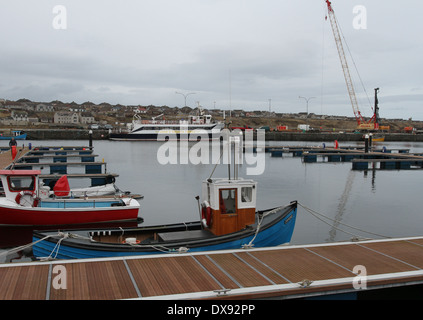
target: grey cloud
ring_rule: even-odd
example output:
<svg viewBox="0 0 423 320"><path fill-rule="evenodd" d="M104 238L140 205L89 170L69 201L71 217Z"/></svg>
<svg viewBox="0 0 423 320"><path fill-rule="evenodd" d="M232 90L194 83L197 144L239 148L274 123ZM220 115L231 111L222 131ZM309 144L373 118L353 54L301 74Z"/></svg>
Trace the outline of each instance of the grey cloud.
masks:
<svg viewBox="0 0 423 320"><path fill-rule="evenodd" d="M36 3L26 0L4 3L0 12L0 27L8 32L1 33L0 64L0 97L13 98L26 98L45 101L60 99L101 102L180 105L181 101L174 91L197 91L190 103L198 101L206 106L228 107L230 103L234 107L249 109L266 108L270 98L276 112L296 112L304 106L298 99L298 95L317 97L310 106L313 111L353 116L330 25L324 18L324 1L305 0L300 2L269 0L265 2L224 0L185 1L158 0L129 1L122 3L111 1L81 1L63 2L68 10L68 30L56 31L51 26L53 2ZM380 86L381 116L388 117L402 114L394 106L401 104L404 116L423 119L419 91L410 92L411 88L423 88L421 60L422 44L410 30L421 30L421 21L418 13L423 7L422 1L409 0L406 5L377 0L363 0L361 4L368 8L368 29L359 31L352 28L352 9L355 4L348 1L333 1L334 8L369 94L373 96L373 87ZM367 115L369 107L363 104L362 111ZM361 99L362 92L358 84L357 93Z"/></svg>

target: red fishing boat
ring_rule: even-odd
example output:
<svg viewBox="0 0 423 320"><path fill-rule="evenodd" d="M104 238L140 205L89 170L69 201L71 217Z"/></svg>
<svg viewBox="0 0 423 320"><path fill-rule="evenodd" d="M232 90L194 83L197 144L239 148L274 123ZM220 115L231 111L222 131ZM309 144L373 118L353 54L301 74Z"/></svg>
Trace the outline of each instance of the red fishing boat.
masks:
<svg viewBox="0 0 423 320"><path fill-rule="evenodd" d="M80 224L135 220L138 218L140 205L138 201L130 197L120 197L116 196L104 197L94 197L74 198L69 189L69 185L66 180L66 175L63 180L57 183L53 194L51 194L49 187L41 184L39 177L42 171L36 170L0 170L0 225L36 226L67 225L76 225Z"/></svg>

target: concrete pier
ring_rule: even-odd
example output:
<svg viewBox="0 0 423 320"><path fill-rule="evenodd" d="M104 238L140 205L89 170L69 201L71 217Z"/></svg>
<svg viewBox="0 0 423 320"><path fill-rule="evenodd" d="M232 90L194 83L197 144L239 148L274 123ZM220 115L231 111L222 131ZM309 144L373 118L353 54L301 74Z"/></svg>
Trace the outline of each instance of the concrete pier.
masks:
<svg viewBox="0 0 423 320"><path fill-rule="evenodd" d="M304 141L327 142L338 140L339 142L358 141L363 141L363 134L351 133L327 132L278 132L266 132L266 141ZM26 129L25 131L28 135L28 140L84 140L88 141L89 137L89 129ZM423 134L391 133L384 133L385 141L418 141L423 142ZM109 131L107 130L92 130L93 140L108 139Z"/></svg>

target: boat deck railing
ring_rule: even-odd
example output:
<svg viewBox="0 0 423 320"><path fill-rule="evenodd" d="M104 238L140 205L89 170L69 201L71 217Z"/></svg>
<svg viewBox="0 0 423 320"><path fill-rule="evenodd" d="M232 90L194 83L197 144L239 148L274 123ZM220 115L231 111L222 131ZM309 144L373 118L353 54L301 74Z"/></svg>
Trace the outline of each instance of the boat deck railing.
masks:
<svg viewBox="0 0 423 320"><path fill-rule="evenodd" d="M76 208L104 208L116 206L125 206L125 203L120 199L88 199L78 198L61 198L57 197L56 199L48 200L41 200L38 205L43 208L53 208L57 209Z"/></svg>

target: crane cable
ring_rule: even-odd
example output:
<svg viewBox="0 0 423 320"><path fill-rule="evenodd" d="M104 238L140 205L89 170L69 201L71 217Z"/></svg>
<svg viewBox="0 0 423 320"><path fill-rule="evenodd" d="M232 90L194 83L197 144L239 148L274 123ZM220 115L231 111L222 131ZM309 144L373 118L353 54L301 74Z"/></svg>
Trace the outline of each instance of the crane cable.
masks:
<svg viewBox="0 0 423 320"><path fill-rule="evenodd" d="M354 59L345 37L342 31L342 29L336 16L337 15L334 15L338 28L345 44L347 48L349 55L354 66L356 72L358 76L363 89L365 93L370 106L373 111L373 107L372 105L368 94L361 77Z"/></svg>

